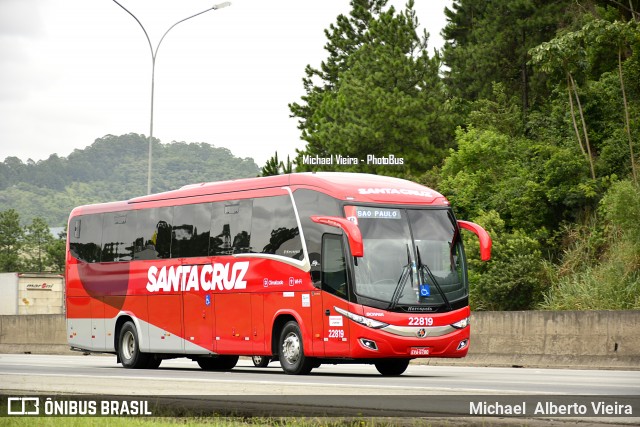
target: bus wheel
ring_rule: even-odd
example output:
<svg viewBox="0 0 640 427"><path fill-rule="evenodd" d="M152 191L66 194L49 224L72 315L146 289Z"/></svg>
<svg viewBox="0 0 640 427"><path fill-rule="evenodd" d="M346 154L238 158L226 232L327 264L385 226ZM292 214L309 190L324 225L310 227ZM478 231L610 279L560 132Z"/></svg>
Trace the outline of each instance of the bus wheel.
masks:
<svg viewBox="0 0 640 427"><path fill-rule="evenodd" d="M139 342L136 327L131 321L128 321L122 326L119 337L118 354L123 367L125 368L138 369L146 368L149 360L149 355L141 352L139 346Z"/></svg>
<svg viewBox="0 0 640 427"><path fill-rule="evenodd" d="M304 351L302 338L299 326L296 321L289 321L284 327L281 333L280 338L279 358L282 368L286 374L301 375L307 374L312 370L314 363L313 359L309 358L304 355Z"/></svg>
<svg viewBox="0 0 640 427"><path fill-rule="evenodd" d="M228 371L234 368L238 362L239 356L219 356L215 357L207 357L199 358L196 360L201 369L209 371Z"/></svg>
<svg viewBox="0 0 640 427"><path fill-rule="evenodd" d="M389 359L387 360L382 360L375 363L376 369L384 376L398 376L405 372L409 364L410 359Z"/></svg>
<svg viewBox="0 0 640 427"><path fill-rule="evenodd" d="M252 356L252 361L255 367L267 367L271 360L271 356Z"/></svg>

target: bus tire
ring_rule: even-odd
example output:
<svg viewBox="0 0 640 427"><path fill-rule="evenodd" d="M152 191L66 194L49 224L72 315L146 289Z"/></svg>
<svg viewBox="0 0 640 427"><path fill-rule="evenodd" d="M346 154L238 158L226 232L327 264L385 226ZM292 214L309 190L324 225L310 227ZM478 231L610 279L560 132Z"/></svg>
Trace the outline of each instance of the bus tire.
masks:
<svg viewBox="0 0 640 427"><path fill-rule="evenodd" d="M289 321L283 328L280 336L278 353L281 366L284 372L291 375L305 375L311 372L314 365L314 359L305 356L302 337L299 325L294 321Z"/></svg>
<svg viewBox="0 0 640 427"><path fill-rule="evenodd" d="M255 367L267 367L271 360L271 356L254 356L256 355L252 356L252 361Z"/></svg>
<svg viewBox="0 0 640 427"><path fill-rule="evenodd" d="M386 359L375 363L375 366L379 373L385 376L398 376L405 372L409 364L410 359Z"/></svg>
<svg viewBox="0 0 640 427"><path fill-rule="evenodd" d="M148 369L157 369L160 365L162 361L162 358L155 354L149 354L147 364L145 368Z"/></svg>
<svg viewBox="0 0 640 427"><path fill-rule="evenodd" d="M210 357L203 357L196 359L197 362L201 369L208 371L228 371L234 368L238 362L239 356L235 356L223 355L224 356Z"/></svg>
<svg viewBox="0 0 640 427"><path fill-rule="evenodd" d="M131 321L127 321L121 328L118 341L118 355L123 367L130 369L142 369L147 367L149 359L149 355L140 351L138 335L135 325Z"/></svg>

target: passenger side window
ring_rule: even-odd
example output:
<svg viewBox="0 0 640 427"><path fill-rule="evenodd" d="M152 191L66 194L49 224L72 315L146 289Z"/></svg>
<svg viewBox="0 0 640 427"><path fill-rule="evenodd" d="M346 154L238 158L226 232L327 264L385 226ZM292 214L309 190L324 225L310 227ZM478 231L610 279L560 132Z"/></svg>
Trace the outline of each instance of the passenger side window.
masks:
<svg viewBox="0 0 640 427"><path fill-rule="evenodd" d="M322 241L322 289L326 291L342 298L347 299L347 275L342 236L333 234L324 234Z"/></svg>
<svg viewBox="0 0 640 427"><path fill-rule="evenodd" d="M211 221L211 204L192 204L190 205L176 206L174 209L174 224L172 230L171 253L171 258L208 256L208 251Z"/></svg>
<svg viewBox="0 0 640 427"><path fill-rule="evenodd" d="M126 211L122 212L113 212L104 214L104 222L101 259L102 262L129 261L133 259L136 227L136 211Z"/></svg>
<svg viewBox="0 0 640 427"><path fill-rule="evenodd" d="M233 201L217 202L213 203L212 211L211 228L209 248L209 255L229 255L239 253L247 253L251 252L250 242L251 228L252 200L239 200Z"/></svg>
<svg viewBox="0 0 640 427"><path fill-rule="evenodd" d="M301 260L303 256L302 245L299 234L299 230L290 196L286 195L272 197L258 198L253 201L253 213L251 242L252 252L279 255Z"/></svg>
<svg viewBox="0 0 640 427"><path fill-rule="evenodd" d="M171 249L172 227L173 217L172 212L173 208L169 207L159 208L145 209L138 211L138 226L135 232L135 260L165 259L171 257Z"/></svg>

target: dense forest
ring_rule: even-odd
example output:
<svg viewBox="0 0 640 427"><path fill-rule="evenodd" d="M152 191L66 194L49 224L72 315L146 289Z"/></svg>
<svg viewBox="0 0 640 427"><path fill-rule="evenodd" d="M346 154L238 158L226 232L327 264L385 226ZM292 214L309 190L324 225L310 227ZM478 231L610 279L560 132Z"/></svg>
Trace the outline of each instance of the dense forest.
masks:
<svg viewBox="0 0 640 427"><path fill-rule="evenodd" d="M148 140L145 136L132 133L120 136L106 135L84 149L76 149L67 158L52 154L48 159L36 162L30 161L25 162L15 157L7 157L0 165L0 211L11 208L19 213L21 222L27 224L35 218L42 218L52 227L64 227L72 208L83 204L123 200L146 193ZM160 192L178 188L187 184L257 176L260 170L251 158L241 159L236 157L227 149L214 147L209 144L176 142L165 145L154 139L153 150L154 161L153 166L152 192Z"/></svg>
<svg viewBox="0 0 640 427"><path fill-rule="evenodd" d="M446 42L441 52L428 51L428 34L420 31L411 0L402 11L389 6L387 0L352 0L350 13L342 15L325 31L327 58L318 66L308 65L303 79L304 97L289 104L306 144L295 161L298 170L351 170L399 176L433 186L449 198L459 217L481 223L494 237L494 255L491 263L472 262L472 308L493 310L542 309L601 309L640 308L640 191L637 183L640 127L640 1L592 0L502 0L457 0L445 11L448 22L442 33ZM362 159L368 155L403 158L402 166L361 162L347 166L305 164L304 157L328 157L336 154ZM473 238L466 239L473 260Z"/></svg>

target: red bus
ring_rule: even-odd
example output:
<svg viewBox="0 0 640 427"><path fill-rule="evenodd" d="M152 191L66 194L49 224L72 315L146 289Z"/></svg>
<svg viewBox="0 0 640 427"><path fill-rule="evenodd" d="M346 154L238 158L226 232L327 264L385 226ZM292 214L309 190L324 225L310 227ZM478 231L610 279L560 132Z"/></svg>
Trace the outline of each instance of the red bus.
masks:
<svg viewBox="0 0 640 427"><path fill-rule="evenodd" d="M402 375L411 359L430 357L465 357L469 346L469 290L465 257L460 229L469 229L479 236L482 259L490 259L491 238L479 225L456 220L448 201L442 195L426 187L405 180L374 175L347 173L303 173L184 186L178 190L134 198L126 201L76 207L69 217L66 264L67 341L74 350L113 353L125 368L157 368L163 359L188 356L206 370L231 370L241 356L262 356L265 360L278 359L286 374L305 374L324 363L370 363L383 375Z"/></svg>

